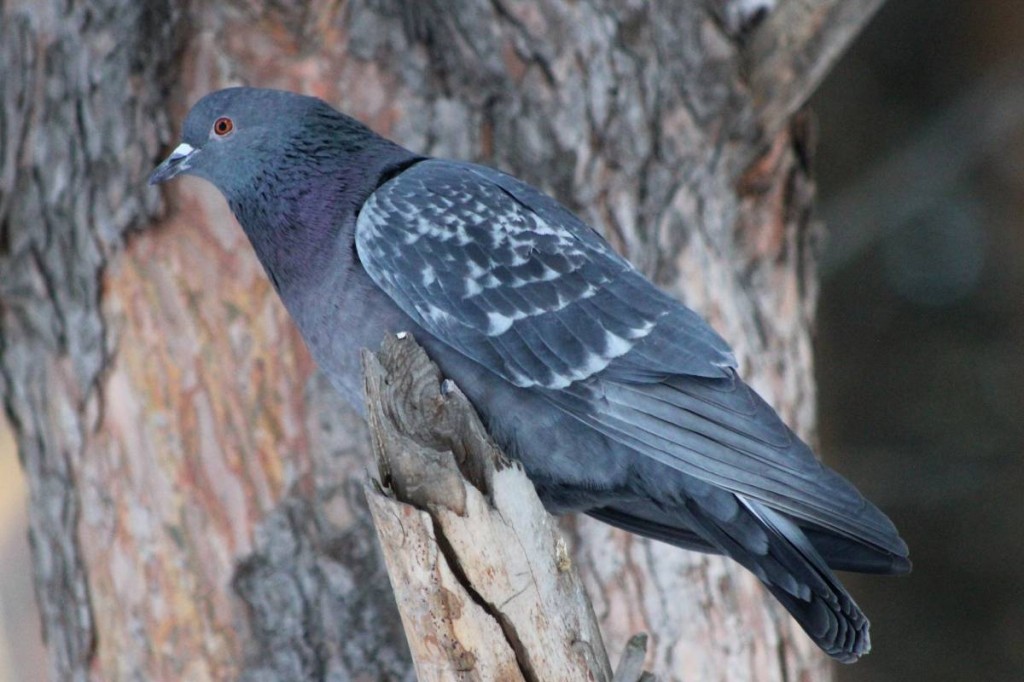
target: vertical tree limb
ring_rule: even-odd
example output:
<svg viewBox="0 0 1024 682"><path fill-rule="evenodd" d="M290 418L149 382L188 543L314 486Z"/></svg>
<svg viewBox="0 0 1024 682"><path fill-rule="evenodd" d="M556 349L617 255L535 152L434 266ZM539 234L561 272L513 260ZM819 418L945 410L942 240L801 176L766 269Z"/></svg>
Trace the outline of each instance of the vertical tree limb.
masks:
<svg viewBox="0 0 1024 682"><path fill-rule="evenodd" d="M766 137L770 139L808 99L839 57L883 4L885 0L782 0L755 31L745 55L750 71L749 83L755 111L765 129Z"/></svg>
<svg viewBox="0 0 1024 682"><path fill-rule="evenodd" d="M366 491L420 680L442 680L611 681L612 675L594 612L555 522L545 511L521 468L503 457L490 440L468 400L450 381L446 381L410 336L386 339L378 355L365 350L363 357L368 417L379 477ZM629 668L630 682L638 680L642 671Z"/></svg>

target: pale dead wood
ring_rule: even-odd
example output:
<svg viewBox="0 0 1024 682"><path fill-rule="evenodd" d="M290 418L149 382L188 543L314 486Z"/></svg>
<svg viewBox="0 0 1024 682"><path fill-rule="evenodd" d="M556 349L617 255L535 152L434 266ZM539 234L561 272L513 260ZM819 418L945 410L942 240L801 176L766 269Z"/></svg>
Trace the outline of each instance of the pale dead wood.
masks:
<svg viewBox="0 0 1024 682"><path fill-rule="evenodd" d="M446 381L410 336L386 338L379 355L364 350L363 361L368 417L379 478L365 488L420 680L592 680L602 682L614 679L594 613L561 535L520 467L505 459L487 435L468 400L451 381ZM647 637L632 640L614 681L635 682L641 678Z"/></svg>
<svg viewBox="0 0 1024 682"><path fill-rule="evenodd" d="M647 650L647 633L640 633L630 638L617 666L613 678L613 682L640 682L654 678L645 676L643 665Z"/></svg>
<svg viewBox="0 0 1024 682"><path fill-rule="evenodd" d="M367 485L365 491L401 614L418 679L422 682L462 679L524 681L524 676L517 662L515 652L496 621L474 598L456 576L440 548L431 514L398 501L374 486Z"/></svg>

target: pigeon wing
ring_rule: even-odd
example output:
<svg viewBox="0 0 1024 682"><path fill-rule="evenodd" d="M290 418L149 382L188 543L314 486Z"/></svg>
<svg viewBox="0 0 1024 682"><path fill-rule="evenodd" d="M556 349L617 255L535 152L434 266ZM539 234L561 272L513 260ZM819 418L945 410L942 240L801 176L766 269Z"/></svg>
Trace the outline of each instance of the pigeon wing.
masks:
<svg viewBox="0 0 1024 682"><path fill-rule="evenodd" d="M501 172L465 163L429 159L411 167L377 188L360 210L356 231L357 256L373 281L425 330L516 386L560 389L603 372L606 378L654 382L672 374L723 377L736 362L726 343L697 315L658 290L589 227L554 200Z"/></svg>
<svg viewBox="0 0 1024 682"><path fill-rule="evenodd" d="M695 313L658 290L589 227L554 200L501 172L465 163L429 160L416 164L380 186L362 207L356 225L356 246L361 263L375 283L427 332L516 386L540 391L554 407L626 448L704 482L762 502L797 519L900 556L907 552L890 521L840 476L822 466L811 451L735 373L735 361L726 343Z"/></svg>

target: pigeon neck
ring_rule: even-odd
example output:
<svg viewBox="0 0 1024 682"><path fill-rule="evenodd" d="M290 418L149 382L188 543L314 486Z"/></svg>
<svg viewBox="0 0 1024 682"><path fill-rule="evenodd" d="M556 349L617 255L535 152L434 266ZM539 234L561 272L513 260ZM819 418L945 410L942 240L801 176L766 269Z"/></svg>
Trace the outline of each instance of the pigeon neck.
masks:
<svg viewBox="0 0 1024 682"><path fill-rule="evenodd" d="M256 185L254 195L239 201L232 201L232 207L276 289L283 294L284 290L306 289L320 280L328 269L336 272L348 269L355 257L353 244L355 222L359 209L372 192L393 173L392 169L413 163L419 157L390 143L386 148L362 151L344 158L341 164L334 166L317 165L288 172L280 169L271 175L275 182L272 192Z"/></svg>

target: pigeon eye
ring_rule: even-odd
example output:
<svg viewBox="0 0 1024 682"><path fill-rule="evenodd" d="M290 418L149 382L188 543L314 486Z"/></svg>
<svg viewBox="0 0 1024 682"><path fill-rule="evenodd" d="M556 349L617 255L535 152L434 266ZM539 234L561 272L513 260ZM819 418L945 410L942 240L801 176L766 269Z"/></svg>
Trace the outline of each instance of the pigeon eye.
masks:
<svg viewBox="0 0 1024 682"><path fill-rule="evenodd" d="M213 126L213 133L222 137L228 135L233 129L233 121L227 117L220 117L215 122Z"/></svg>

